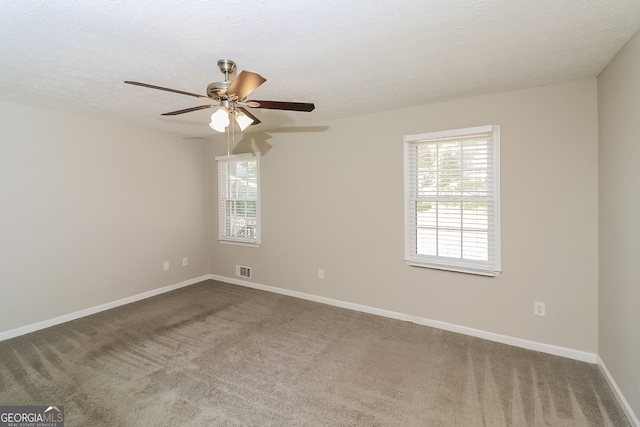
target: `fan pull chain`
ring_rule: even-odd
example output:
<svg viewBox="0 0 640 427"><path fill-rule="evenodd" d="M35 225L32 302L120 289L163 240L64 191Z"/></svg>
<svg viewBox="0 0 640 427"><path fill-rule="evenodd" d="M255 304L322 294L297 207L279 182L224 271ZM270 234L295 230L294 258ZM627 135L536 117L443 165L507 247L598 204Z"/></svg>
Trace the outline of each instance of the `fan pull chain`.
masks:
<svg viewBox="0 0 640 427"><path fill-rule="evenodd" d="M227 126L227 146L228 150L227 151L227 156L230 157L230 133L229 126Z"/></svg>

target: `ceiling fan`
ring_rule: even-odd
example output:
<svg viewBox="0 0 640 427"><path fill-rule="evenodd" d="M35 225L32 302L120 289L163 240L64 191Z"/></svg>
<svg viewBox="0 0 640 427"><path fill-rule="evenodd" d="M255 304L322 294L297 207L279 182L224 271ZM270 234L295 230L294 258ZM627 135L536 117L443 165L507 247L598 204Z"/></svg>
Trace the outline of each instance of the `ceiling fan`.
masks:
<svg viewBox="0 0 640 427"><path fill-rule="evenodd" d="M207 86L206 95L202 95L158 86L134 81L125 81L125 83L195 97L216 104L208 104L161 114L165 116L172 116L209 108L219 108L212 114L210 126L216 131L223 132L230 122L229 117L233 117L238 124L241 131L250 125L255 125L261 123L259 119L249 112L247 108L254 108L310 112L316 107L313 103L278 101L256 100L246 100L247 96L266 81L261 75L244 70L231 82L229 76L237 69L234 60L222 59L217 63L220 70L224 75L224 81L211 83Z"/></svg>

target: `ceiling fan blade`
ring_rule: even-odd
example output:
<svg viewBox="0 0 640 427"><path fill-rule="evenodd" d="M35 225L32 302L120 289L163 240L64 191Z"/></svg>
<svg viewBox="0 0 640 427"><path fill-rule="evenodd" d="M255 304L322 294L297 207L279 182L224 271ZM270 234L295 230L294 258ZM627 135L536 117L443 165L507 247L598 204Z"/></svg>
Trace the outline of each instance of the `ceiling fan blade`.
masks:
<svg viewBox="0 0 640 427"><path fill-rule="evenodd" d="M170 112L166 113L162 113L163 116L172 116L182 114L199 110L203 109L212 108L216 107L216 105L200 105L202 106L193 107L185 109Z"/></svg>
<svg viewBox="0 0 640 427"><path fill-rule="evenodd" d="M253 124L252 122L251 125L256 125L261 123L261 121L247 110L247 109L240 107L236 108L241 111L246 115L253 120Z"/></svg>
<svg viewBox="0 0 640 427"><path fill-rule="evenodd" d="M190 96L195 97L206 100L212 100L209 97L188 92L167 88L149 84L132 81L126 81L123 83L145 87L160 90L181 94Z"/></svg>
<svg viewBox="0 0 640 427"><path fill-rule="evenodd" d="M263 77L258 74L246 71L242 71L232 83L226 91L226 95L236 95L238 100L244 100L249 94L266 81Z"/></svg>
<svg viewBox="0 0 640 427"><path fill-rule="evenodd" d="M285 110L307 112L313 111L315 109L315 105L313 103L293 102L272 101L258 100L251 100L247 102L247 106L254 108Z"/></svg>

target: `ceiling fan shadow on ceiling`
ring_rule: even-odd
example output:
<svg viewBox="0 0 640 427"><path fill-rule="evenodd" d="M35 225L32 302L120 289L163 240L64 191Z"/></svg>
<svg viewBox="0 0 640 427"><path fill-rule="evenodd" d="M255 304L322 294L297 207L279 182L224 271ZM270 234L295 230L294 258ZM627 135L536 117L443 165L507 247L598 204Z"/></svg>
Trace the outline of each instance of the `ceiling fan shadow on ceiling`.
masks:
<svg viewBox="0 0 640 427"><path fill-rule="evenodd" d="M268 129L263 132L270 133L315 133L324 132L328 130L330 126L324 125L319 125L315 126L285 126L274 128Z"/></svg>
<svg viewBox="0 0 640 427"><path fill-rule="evenodd" d="M249 126L261 123L259 119L246 108L270 109L291 111L308 112L313 111L315 107L314 103L259 100L246 100L247 96L267 80L255 72L242 71L232 82L229 78L237 68L234 60L220 59L217 64L220 70L224 75L224 81L211 83L207 86L206 95L197 94L134 81L127 81L123 83L195 97L215 104L208 104L161 114L165 116L173 116L209 108L218 108L211 116L210 127L219 132L225 132L232 119L236 122L242 131Z"/></svg>
<svg viewBox="0 0 640 427"><path fill-rule="evenodd" d="M250 152L260 152L262 156L266 155L273 147L272 143L269 141L273 138L272 134L276 133L285 134L316 133L326 132L330 127L325 125L321 125L319 126L293 126L273 128L266 130L262 130L243 133L242 138L229 152L235 154Z"/></svg>

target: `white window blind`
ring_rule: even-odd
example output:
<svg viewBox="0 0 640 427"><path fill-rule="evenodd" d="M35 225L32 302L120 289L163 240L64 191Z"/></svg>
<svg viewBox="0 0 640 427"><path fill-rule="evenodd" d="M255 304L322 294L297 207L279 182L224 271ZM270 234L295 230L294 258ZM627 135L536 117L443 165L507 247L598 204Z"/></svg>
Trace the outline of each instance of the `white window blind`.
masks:
<svg viewBox="0 0 640 427"><path fill-rule="evenodd" d="M260 243L259 168L259 158L259 153L216 157L218 164L218 191L219 213L219 241L255 245Z"/></svg>
<svg viewBox="0 0 640 427"><path fill-rule="evenodd" d="M472 128L405 136L405 261L410 265L494 276L501 271L500 249L499 160L499 126L481 126Z"/></svg>

